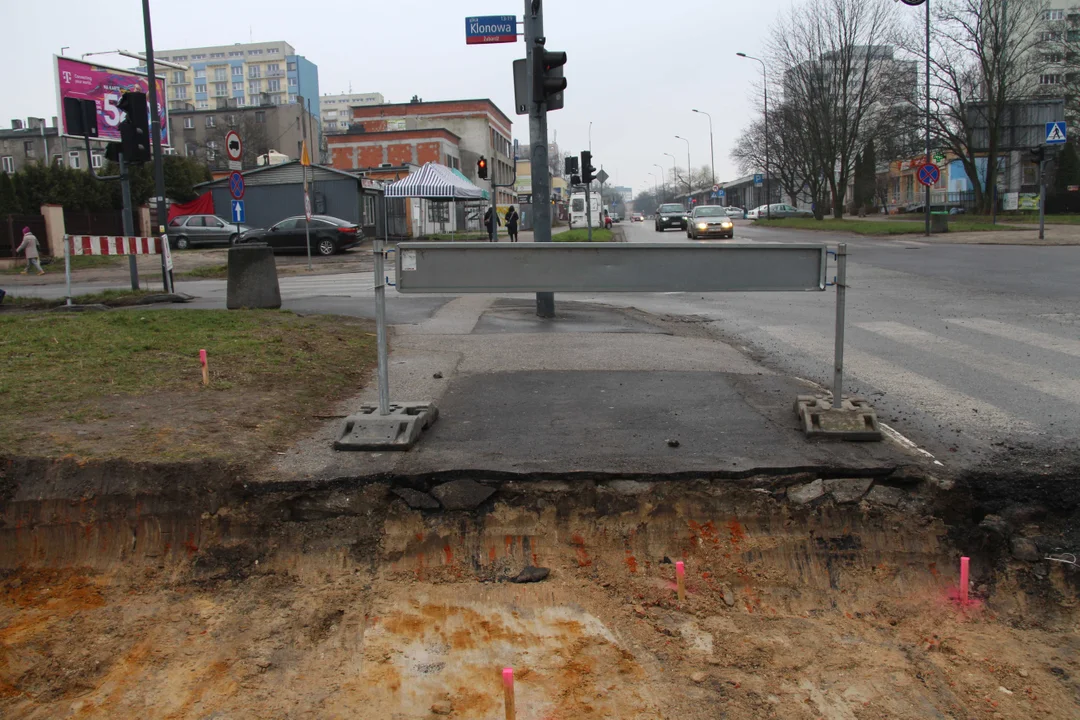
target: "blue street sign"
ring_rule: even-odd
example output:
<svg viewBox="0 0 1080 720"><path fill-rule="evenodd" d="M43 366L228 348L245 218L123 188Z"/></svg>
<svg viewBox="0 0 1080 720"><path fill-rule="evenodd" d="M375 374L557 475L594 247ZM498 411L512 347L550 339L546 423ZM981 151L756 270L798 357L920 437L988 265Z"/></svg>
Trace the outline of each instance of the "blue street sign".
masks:
<svg viewBox="0 0 1080 720"><path fill-rule="evenodd" d="M511 43L517 42L517 21L515 15L504 15L500 16L466 17L466 44Z"/></svg>
<svg viewBox="0 0 1080 720"><path fill-rule="evenodd" d="M762 174L754 174L754 186L763 186L763 179L764 179Z"/></svg>
<svg viewBox="0 0 1080 720"><path fill-rule="evenodd" d="M940 178L940 170L934 163L926 163L921 165L918 171L918 179L921 184L925 186L931 186L937 183Z"/></svg>
<svg viewBox="0 0 1080 720"><path fill-rule="evenodd" d="M245 188L245 183L242 175L238 172L233 171L229 177L229 185L230 193L234 199L243 199Z"/></svg>
<svg viewBox="0 0 1080 720"><path fill-rule="evenodd" d="M726 192L725 189L720 189L717 193L718 196L722 198L725 197Z"/></svg>
<svg viewBox="0 0 1080 720"><path fill-rule="evenodd" d="M244 201L239 199L234 199L231 201L232 221L236 223L242 223L246 222L245 205Z"/></svg>
<svg viewBox="0 0 1080 720"><path fill-rule="evenodd" d="M1054 144L1065 144L1067 139L1066 123L1063 121L1051 122L1046 123L1046 136L1045 143L1049 145Z"/></svg>

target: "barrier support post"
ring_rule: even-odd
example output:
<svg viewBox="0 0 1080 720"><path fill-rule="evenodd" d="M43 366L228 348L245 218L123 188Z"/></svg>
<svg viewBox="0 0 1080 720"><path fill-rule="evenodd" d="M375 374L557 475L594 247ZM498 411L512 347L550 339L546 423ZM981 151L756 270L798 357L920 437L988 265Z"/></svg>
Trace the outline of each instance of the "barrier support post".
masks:
<svg viewBox="0 0 1080 720"><path fill-rule="evenodd" d="M839 410L842 406L843 368L845 317L846 283L846 266L847 260L846 243L839 243L837 251L836 300L835 341L834 348L834 375L832 408Z"/></svg>
<svg viewBox="0 0 1080 720"><path fill-rule="evenodd" d="M64 245L65 274L66 286L66 303L68 306L72 306L71 278L70 255L70 236L65 235L63 239Z"/></svg>

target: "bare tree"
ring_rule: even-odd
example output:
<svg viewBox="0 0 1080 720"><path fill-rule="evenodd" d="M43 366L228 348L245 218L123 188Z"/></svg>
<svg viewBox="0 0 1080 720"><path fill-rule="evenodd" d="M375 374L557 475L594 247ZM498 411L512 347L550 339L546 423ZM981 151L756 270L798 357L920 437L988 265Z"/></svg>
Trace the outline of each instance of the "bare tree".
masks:
<svg viewBox="0 0 1080 720"><path fill-rule="evenodd" d="M843 217L844 197L857 153L868 137L877 134L880 123L885 122L897 88L891 47L887 44L895 34L895 14L890 0L809 0L804 4L794 7L774 26L769 43L770 64L783 70L782 85L784 103L793 114L793 121L814 156L816 168L831 193L834 218Z"/></svg>
<svg viewBox="0 0 1080 720"><path fill-rule="evenodd" d="M793 124L793 113L786 107L782 105L769 111L768 169L771 180L778 182L783 193L787 195L792 205L797 205L800 196L809 192L811 176L817 176L813 153L801 143L802 137ZM762 171L766 166L766 138L764 121L760 120L751 124L742 134L731 152L731 156L742 173L747 174Z"/></svg>
<svg viewBox="0 0 1080 720"><path fill-rule="evenodd" d="M1048 29L1043 17L1045 0L938 0L932 9L930 72L931 76L930 97L932 134L938 143L958 155L974 188L976 206L987 213L993 201L991 192L997 182L1001 138L1006 120L1006 108L1017 101L1032 96L1038 86L1038 75L1046 66L1044 33ZM907 35L904 44L915 55L925 55L925 36L921 24ZM988 129L986 147L978 147L974 117L979 117ZM979 172L982 161L986 168Z"/></svg>

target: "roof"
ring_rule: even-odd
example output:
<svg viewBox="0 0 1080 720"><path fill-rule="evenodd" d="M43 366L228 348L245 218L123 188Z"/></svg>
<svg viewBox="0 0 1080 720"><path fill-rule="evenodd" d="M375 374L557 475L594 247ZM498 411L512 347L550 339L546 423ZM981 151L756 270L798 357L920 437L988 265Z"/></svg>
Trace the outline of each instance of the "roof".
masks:
<svg viewBox="0 0 1080 720"><path fill-rule="evenodd" d="M253 186L275 184L287 184L295 182L302 182L301 166L298 159L284 163L264 166L259 168L240 172L247 184ZM310 166L314 181L338 179L348 179L356 182L360 182L361 176L324 165L313 164ZM227 176L219 179L198 184L193 187L209 190L228 187L229 180ZM282 176L270 179L274 175Z"/></svg>
<svg viewBox="0 0 1080 720"><path fill-rule="evenodd" d="M405 135L428 137L443 135L447 136L451 139L460 142L461 137L448 129L439 127L421 128L401 130L389 130L354 132L340 132L326 135L328 144L338 144L358 142L364 140L375 142L389 140L399 137L406 140Z"/></svg>
<svg viewBox="0 0 1080 720"><path fill-rule="evenodd" d="M436 163L426 163L419 171L386 186L385 191L387 197L412 197L436 200L479 199L483 197L483 191L458 172L444 165Z"/></svg>
<svg viewBox="0 0 1080 720"><path fill-rule="evenodd" d="M508 125L512 125L513 121L489 98L472 98L470 99L463 99L436 101L428 101L400 103L387 103L376 105L368 105L354 106L358 109L366 111L377 110L381 108L418 108L426 106L432 106L451 105L465 103L486 103L492 108L505 120Z"/></svg>

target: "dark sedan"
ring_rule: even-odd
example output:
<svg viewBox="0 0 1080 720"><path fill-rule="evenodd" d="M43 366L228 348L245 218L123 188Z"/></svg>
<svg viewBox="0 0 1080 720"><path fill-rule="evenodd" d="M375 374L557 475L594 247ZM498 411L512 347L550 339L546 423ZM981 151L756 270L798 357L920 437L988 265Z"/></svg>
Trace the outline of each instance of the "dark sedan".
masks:
<svg viewBox="0 0 1080 720"><path fill-rule="evenodd" d="M363 239L356 224L332 216L313 215L310 221L301 216L287 218L266 229L254 230L246 234L240 239L240 243L265 242L276 252L306 251L306 239L310 230L311 250L313 254L328 256L359 245Z"/></svg>
<svg viewBox="0 0 1080 720"><path fill-rule="evenodd" d="M681 204L675 203L667 203L661 205L657 212L654 226L656 231L661 232L673 227L685 230L687 229L687 213L685 209Z"/></svg>

